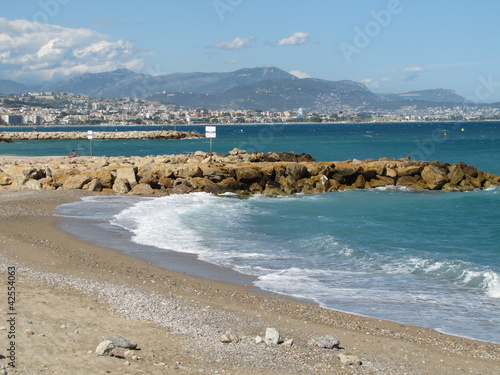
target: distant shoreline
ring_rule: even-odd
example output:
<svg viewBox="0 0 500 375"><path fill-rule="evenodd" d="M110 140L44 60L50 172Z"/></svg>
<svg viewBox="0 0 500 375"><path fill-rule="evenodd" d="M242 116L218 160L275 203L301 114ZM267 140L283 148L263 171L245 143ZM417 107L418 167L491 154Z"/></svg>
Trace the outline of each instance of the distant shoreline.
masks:
<svg viewBox="0 0 500 375"><path fill-rule="evenodd" d="M207 123L185 124L139 124L114 124L112 123L91 125L93 124L71 125L60 124L42 125L0 125L0 129L7 128L15 128L17 127L31 129L35 128L37 132L39 129L55 127L73 128L90 127L121 127L125 128L140 127L158 127L173 128L178 126L182 127L195 126L253 126L257 125L268 126L276 126L280 125L284 126L291 125L324 125L347 124L397 124L434 123L464 123L487 122L500 122L500 119L486 119L482 120L450 120L420 121L382 121L360 122L352 122L348 121L344 122L286 122L264 123L237 123L215 124Z"/></svg>

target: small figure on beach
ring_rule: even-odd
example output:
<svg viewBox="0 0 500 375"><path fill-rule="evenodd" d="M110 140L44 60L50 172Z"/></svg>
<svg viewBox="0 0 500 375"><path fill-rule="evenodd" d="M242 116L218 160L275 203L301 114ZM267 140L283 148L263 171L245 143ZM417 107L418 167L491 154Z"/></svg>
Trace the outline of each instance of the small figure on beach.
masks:
<svg viewBox="0 0 500 375"><path fill-rule="evenodd" d="M75 150L71 150L73 151L67 156L70 158L74 158L78 156L76 151Z"/></svg>

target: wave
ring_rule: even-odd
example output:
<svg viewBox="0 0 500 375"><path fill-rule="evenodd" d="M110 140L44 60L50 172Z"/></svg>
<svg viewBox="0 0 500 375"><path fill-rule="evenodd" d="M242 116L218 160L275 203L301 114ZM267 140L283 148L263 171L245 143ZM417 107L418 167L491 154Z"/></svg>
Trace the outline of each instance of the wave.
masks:
<svg viewBox="0 0 500 375"><path fill-rule="evenodd" d="M401 262L387 264L382 267L387 274L409 274L436 278L450 282L460 288L466 288L472 290L479 290L486 294L489 298L500 298L500 274L488 268L481 268L477 265L471 263L458 260L442 260L415 258L411 258L406 261L399 261Z"/></svg>

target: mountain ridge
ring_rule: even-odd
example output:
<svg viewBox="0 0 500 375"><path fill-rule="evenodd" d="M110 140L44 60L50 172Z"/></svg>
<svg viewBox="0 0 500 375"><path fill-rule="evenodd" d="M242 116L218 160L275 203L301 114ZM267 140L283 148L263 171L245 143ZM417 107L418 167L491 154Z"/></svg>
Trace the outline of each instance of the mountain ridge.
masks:
<svg viewBox="0 0 500 375"><path fill-rule="evenodd" d="M321 112L334 112L351 109L362 111L372 110L376 111L380 108L407 106L409 101L420 106L435 106L437 102L449 105L460 103L467 103L466 99L457 94L454 90L442 89L421 90L398 94L376 94L369 90L364 84L349 80L333 81L314 78L299 78L274 66L244 68L230 72L214 73L174 73L154 76L123 69L99 73L86 73L38 88L36 91L66 92L100 98L133 98L158 100L164 103L177 104L182 106L215 109L254 109L282 111L304 108L310 111ZM0 94L18 94L31 91L29 87L7 80L0 80Z"/></svg>

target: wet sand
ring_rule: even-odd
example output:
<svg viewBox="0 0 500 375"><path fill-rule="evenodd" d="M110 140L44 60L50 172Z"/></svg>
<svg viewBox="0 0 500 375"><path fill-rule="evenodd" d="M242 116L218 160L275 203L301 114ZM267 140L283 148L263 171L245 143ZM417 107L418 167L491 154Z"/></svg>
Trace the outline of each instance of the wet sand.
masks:
<svg viewBox="0 0 500 375"><path fill-rule="evenodd" d="M426 329L324 309L314 304L259 293L252 286L211 280L154 266L143 260L126 256L118 250L98 247L61 230L59 219L52 214L57 205L75 201L90 193L75 189L75 191L0 192L0 251L2 299L0 309L5 322L0 330L1 343L0 354L8 357L8 335L10 331L7 321L9 306L7 297L8 267L15 267L15 282L16 292L15 351L16 369L8 368L8 374L197 374L201 373L236 374L462 374L494 374L500 372L500 345L454 337ZM115 348L113 357L97 356L94 352L103 337L118 334L139 345L132 357L122 349ZM283 339L293 339L293 346L257 344L254 339L258 335L263 336L267 327L277 328ZM323 349L309 345L308 340L328 334L340 339L340 350ZM340 353L358 356L363 365L343 365L339 358ZM239 342L222 343L219 336L230 330L240 338ZM4 358L0 362L5 365L11 360ZM201 272L195 267L192 272Z"/></svg>

